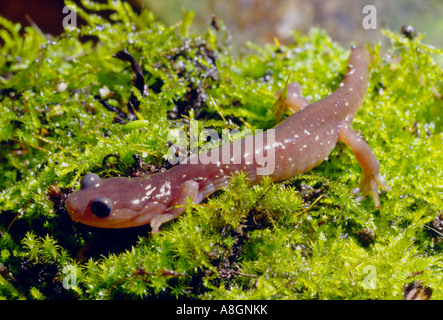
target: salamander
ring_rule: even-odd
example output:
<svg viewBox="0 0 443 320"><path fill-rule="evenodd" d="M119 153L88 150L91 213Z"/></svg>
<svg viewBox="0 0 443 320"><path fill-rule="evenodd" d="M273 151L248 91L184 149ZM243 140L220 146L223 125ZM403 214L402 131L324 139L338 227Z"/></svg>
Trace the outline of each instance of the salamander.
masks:
<svg viewBox="0 0 443 320"><path fill-rule="evenodd" d="M219 155L218 161L212 161L208 163L199 158L178 165L165 172L135 178L117 177L102 179L92 172L82 178L80 190L70 195L65 202L72 219L88 225L104 228L123 228L151 224L153 234L157 233L162 224L175 218L184 212L188 200L196 205L216 191L228 186L230 176L241 171L245 173L247 181L253 184L259 183L265 175L278 182L308 171L319 165L328 157L339 141L350 147L362 169L363 174L358 187L351 191L351 195L362 194L359 200L371 193L376 208L381 207L377 188L381 187L387 191L391 190L380 173L380 164L370 147L352 128L352 121L366 94L368 83L368 71L370 56L366 48L362 45L352 48L345 76L337 89L328 96L312 104L301 95L301 86L296 83L289 84L286 90L279 90L275 104L292 109L294 113L274 128L253 136L246 137L210 150L208 154ZM272 170L263 174L264 163L257 155L272 156ZM261 145L256 144L252 152L243 151L257 141L267 141Z"/></svg>

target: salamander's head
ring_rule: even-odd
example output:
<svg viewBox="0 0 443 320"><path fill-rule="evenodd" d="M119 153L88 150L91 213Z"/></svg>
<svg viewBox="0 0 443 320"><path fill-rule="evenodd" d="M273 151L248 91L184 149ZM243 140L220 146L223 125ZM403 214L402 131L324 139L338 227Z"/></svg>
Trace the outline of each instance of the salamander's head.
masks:
<svg viewBox="0 0 443 320"><path fill-rule="evenodd" d="M158 193L148 195L147 191L143 193L143 199L140 199L138 188L140 184L133 179L117 177L103 180L93 173L89 173L81 180L81 189L68 197L65 203L67 209L72 219L87 225L104 228L122 228L138 226L149 223L153 217L159 215L165 211L167 199L158 197ZM144 188L148 188L151 184L147 183ZM157 196L157 201L153 201L154 196ZM151 185L155 185L154 180Z"/></svg>

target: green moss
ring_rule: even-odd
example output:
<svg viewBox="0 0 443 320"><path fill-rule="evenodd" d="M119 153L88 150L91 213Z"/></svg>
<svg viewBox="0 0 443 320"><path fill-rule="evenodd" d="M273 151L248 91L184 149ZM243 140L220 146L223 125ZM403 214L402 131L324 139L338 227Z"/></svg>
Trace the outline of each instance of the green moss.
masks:
<svg viewBox="0 0 443 320"><path fill-rule="evenodd" d="M20 26L0 17L2 45L0 59L0 145L0 299L121 299L172 298L221 299L402 299L405 285L419 280L433 291L432 298L442 299L442 253L441 230L431 223L442 213L443 134L442 115L443 71L433 58L443 53L421 42L421 37L410 40L398 34L386 31L392 45L386 50L376 45L371 49L374 57L368 95L354 122L354 128L361 132L380 160L382 171L394 191L381 194L382 209L374 210L371 198L357 204L349 192L358 182L361 170L350 150L340 143L326 162L312 171L282 183L265 180L258 186L246 186L243 175L235 176L226 191L217 192L198 206L189 205L185 214L163 226L159 234L151 235L148 227L119 230L98 229L72 222L64 207L64 197L78 187L81 176L92 171L104 177L133 174L146 168L146 163L163 166L167 152L168 131L177 126L188 128L188 121L170 118L198 119L202 127L223 128L269 128L275 125L272 92L283 87L288 79L302 84L305 95L313 102L331 93L341 82L349 51L332 41L323 30L313 29L307 36L296 36L290 46L267 45L263 48L248 43L248 53L238 58L231 53L224 25L200 35L192 34L192 13L186 13L182 25L164 26L149 12L134 14L128 5L117 1L101 4L83 1L85 8L76 11L88 24L80 29L66 30L62 36L51 39L28 27L20 34ZM132 83L132 71L128 64L112 57L117 51L127 49L141 65L149 90L142 97ZM131 91L141 100L138 120L132 121L125 116ZM123 117L119 119L100 99L122 111ZM112 10L109 18L100 17L95 11Z"/></svg>

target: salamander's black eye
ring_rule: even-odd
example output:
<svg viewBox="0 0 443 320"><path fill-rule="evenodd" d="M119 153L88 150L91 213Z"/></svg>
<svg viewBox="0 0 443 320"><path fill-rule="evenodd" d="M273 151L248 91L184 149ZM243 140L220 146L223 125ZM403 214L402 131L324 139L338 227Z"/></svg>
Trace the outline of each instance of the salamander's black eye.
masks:
<svg viewBox="0 0 443 320"><path fill-rule="evenodd" d="M88 173L81 181L81 189L88 188L92 187L99 183L100 179L101 180L99 176L93 173Z"/></svg>
<svg viewBox="0 0 443 320"><path fill-rule="evenodd" d="M112 211L112 201L109 199L105 197L95 197L90 203L90 208L92 213L96 216L100 218L104 218L108 216L109 216Z"/></svg>

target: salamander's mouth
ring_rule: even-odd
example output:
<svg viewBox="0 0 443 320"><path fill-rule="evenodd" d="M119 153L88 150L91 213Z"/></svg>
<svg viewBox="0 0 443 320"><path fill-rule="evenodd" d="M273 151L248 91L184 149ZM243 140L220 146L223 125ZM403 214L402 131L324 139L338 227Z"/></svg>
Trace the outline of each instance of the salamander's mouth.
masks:
<svg viewBox="0 0 443 320"><path fill-rule="evenodd" d="M152 218L161 214L166 210L167 206L163 204L151 202L144 206L142 210L137 211L127 208L121 207L115 208L106 216L102 217L95 215L91 212L91 208L90 203L86 203L83 201L78 201L76 194L73 194L67 198L65 205L72 219L73 220L90 226L104 228L123 228L134 227L150 223Z"/></svg>
<svg viewBox="0 0 443 320"><path fill-rule="evenodd" d="M147 219L145 217L141 216L140 213L130 209L124 208L117 209L112 212L109 216L101 218L94 215L88 210L81 212L72 211L68 209L72 220L91 226L103 228L126 228L149 223L149 221L142 221Z"/></svg>

